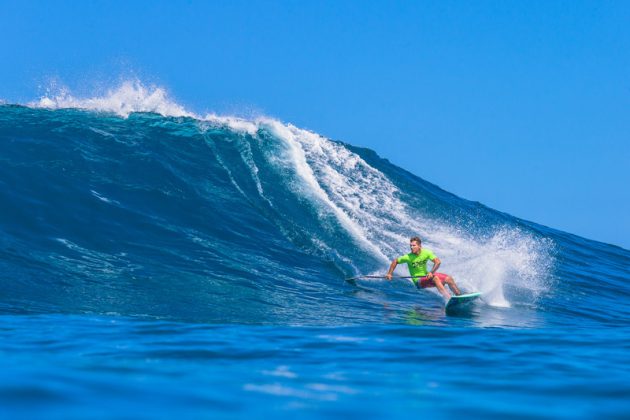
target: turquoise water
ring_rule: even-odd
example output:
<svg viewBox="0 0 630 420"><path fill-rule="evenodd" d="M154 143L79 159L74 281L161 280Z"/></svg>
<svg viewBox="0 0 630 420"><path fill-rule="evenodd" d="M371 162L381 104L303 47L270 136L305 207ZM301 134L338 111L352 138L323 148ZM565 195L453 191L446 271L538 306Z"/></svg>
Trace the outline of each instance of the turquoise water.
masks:
<svg viewBox="0 0 630 420"><path fill-rule="evenodd" d="M255 415L318 417L328 416L405 417L418 414L447 418L468 414L486 417L626 417L630 408L629 280L630 252L522 220L457 197L383 160L370 150L353 147L271 119L246 120L163 116L136 112L125 118L113 114L72 109L49 110L6 105L0 107L0 364L4 373L0 386L0 415L13 418L156 417L249 417ZM352 284L343 279L358 274L384 274L390 259L407 251L409 237L417 235L442 259L442 271L452 274L465 291L482 291L484 300L459 316L445 316L443 298L431 291L419 291L406 281L362 280Z"/></svg>

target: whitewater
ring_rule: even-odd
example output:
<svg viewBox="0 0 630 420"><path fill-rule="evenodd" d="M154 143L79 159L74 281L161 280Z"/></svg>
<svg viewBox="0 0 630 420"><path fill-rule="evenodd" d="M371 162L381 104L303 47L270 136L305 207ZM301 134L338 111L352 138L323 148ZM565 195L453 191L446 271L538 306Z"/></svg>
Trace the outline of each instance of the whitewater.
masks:
<svg viewBox="0 0 630 420"><path fill-rule="evenodd" d="M405 417L421 414L447 418L467 414L479 417L625 417L630 409L629 251L542 226L458 197L378 156L375 152L338 141L268 116L242 117L192 113L171 99L164 89L128 81L101 96L81 98L64 91L24 104L0 103L0 351L5 380L0 383L0 416L34 418L216 416L235 418L257 415L320 417L326 416ZM384 274L392 259L407 252L410 237L417 235L442 261L441 271L451 274L465 291L482 291L484 300L463 316L445 316L443 298L433 290L418 290L407 280L364 279L352 284L346 277ZM402 265L395 274L408 274Z"/></svg>

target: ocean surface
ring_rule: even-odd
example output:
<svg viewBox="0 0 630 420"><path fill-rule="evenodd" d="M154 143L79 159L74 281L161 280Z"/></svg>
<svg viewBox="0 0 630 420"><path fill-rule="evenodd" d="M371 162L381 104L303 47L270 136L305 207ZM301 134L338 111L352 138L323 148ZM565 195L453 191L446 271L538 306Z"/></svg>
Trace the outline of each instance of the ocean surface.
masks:
<svg viewBox="0 0 630 420"><path fill-rule="evenodd" d="M0 418L249 418L267 415L277 418L410 418L415 416L497 418L630 418L630 251L542 226L458 197L384 160L371 150L355 147L268 117L244 118L194 115L154 93L139 92L141 100L131 104L113 95L101 99L48 98L26 105L0 104ZM391 259L408 252L409 237L417 235L442 259L441 271L452 275L464 291L482 291L484 300L458 315L445 315L443 298L433 290L418 290L407 280L363 279L348 283L347 277L385 274ZM396 275L407 275L406 266L399 266Z"/></svg>

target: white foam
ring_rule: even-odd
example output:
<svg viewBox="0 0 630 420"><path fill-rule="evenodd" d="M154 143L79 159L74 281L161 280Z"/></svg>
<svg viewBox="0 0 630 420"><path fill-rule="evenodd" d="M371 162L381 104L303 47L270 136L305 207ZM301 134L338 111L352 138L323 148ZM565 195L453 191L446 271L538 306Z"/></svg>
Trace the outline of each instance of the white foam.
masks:
<svg viewBox="0 0 630 420"><path fill-rule="evenodd" d="M78 98L72 95L67 88L52 89L56 92L42 97L37 101L31 102L27 105L35 108L60 109L72 108L103 112L110 112L125 117L135 112L150 112L173 117L191 117L196 118L195 114L187 111L169 98L165 89L155 86L145 87L140 81L125 81L118 87L109 91L103 96L98 96L87 98Z"/></svg>
<svg viewBox="0 0 630 420"><path fill-rule="evenodd" d="M294 166L297 174L301 177L302 183L296 185L295 192L302 195L316 200L323 205L325 210L329 211L336 216L339 222L351 235L355 240L357 245L374 254L375 257L387 261L386 257L378 247L371 241L360 223L340 207L327 192L323 190L306 155L303 146L311 142L318 143L322 137L305 130L300 130L291 125L285 125L275 120L268 119L263 122L272 134L285 141L288 147L289 162Z"/></svg>
<svg viewBox="0 0 630 420"><path fill-rule="evenodd" d="M228 127L232 130L238 133L247 134L254 136L258 132L260 124L267 119L266 118L262 118L252 121L233 116L222 116L211 113L200 119L209 123L214 126L219 126Z"/></svg>
<svg viewBox="0 0 630 420"><path fill-rule="evenodd" d="M252 135L256 134L261 123L270 120L265 117L252 121L234 116L223 116L212 113L201 116L185 108L170 97L166 89L158 86L145 86L140 80L127 80L116 87L108 90L103 95L84 98L73 95L70 89L55 82L48 87L47 94L34 101L27 103L28 107L51 109L78 109L112 113L127 118L131 113L144 112L154 113L169 117L190 117L209 124L199 127L203 130L213 126L227 127L236 132Z"/></svg>

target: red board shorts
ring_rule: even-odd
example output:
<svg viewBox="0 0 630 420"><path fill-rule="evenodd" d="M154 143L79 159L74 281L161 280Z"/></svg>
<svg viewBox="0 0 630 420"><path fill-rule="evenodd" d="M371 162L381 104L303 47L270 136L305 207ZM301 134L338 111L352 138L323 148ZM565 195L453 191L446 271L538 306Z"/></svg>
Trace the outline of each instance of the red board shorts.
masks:
<svg viewBox="0 0 630 420"><path fill-rule="evenodd" d="M418 288L421 288L436 287L435 283L433 279L437 277L437 278L441 280L444 285L446 279L449 275L442 273L435 273L433 278L429 279L426 277L420 277L418 282L416 284Z"/></svg>

